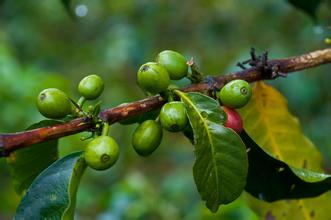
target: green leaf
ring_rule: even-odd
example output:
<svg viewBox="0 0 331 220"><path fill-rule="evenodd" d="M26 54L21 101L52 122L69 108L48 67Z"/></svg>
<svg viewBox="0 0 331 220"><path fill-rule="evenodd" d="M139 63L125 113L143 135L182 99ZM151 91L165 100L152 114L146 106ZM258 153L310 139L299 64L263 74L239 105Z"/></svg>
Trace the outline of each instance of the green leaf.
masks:
<svg viewBox="0 0 331 220"><path fill-rule="evenodd" d="M279 160L283 161L291 167L305 168L317 172L322 172L322 158L319 152L311 141L302 133L298 119L293 116L288 110L287 101L275 88L259 81L253 88L253 95L249 103L243 108L239 112L243 118L245 130L254 141L267 153ZM248 201L251 208L262 218L286 219L290 220L295 219L328 219L329 215L325 210L331 203L331 193L325 193L313 199L298 199L277 201L270 203L259 200L251 196L247 195Z"/></svg>
<svg viewBox="0 0 331 220"><path fill-rule="evenodd" d="M35 178L46 168L51 164L58 159L58 140L57 139L37 144L32 145L28 147L12 152L7 159L7 164L8 162L10 172L13 182L16 193L20 195L27 189ZM59 121L49 120L44 120L40 122L32 125L26 130L30 130L41 127L48 126L61 123Z"/></svg>
<svg viewBox="0 0 331 220"><path fill-rule="evenodd" d="M309 170L290 167L285 163L272 157L260 148L249 136L244 130L240 135L245 144L248 149L249 168L247 178L247 182L245 190L254 196L262 200L269 201L269 202L283 199L315 197L328 190L331 189L331 176L321 173L314 172Z"/></svg>
<svg viewBox="0 0 331 220"><path fill-rule="evenodd" d="M219 105L214 99L199 93L184 93L177 91L176 92L185 104L188 116L194 135L194 140L196 161L193 167L193 173L195 182L199 193L204 201L206 201L206 205L212 212L216 212L221 204L227 204L239 197L243 190L245 185L248 166L247 156L245 146L238 135L234 131L223 126L226 117Z"/></svg>
<svg viewBox="0 0 331 220"><path fill-rule="evenodd" d="M321 2L321 0L288 0L288 2L297 8L303 11L308 14L311 18L315 20L316 18L316 12Z"/></svg>
<svg viewBox="0 0 331 220"><path fill-rule="evenodd" d="M15 218L20 220L39 219L73 219L77 191L81 176L82 176L86 167L86 164L81 152L75 152L57 161L40 174L31 185L18 207Z"/></svg>

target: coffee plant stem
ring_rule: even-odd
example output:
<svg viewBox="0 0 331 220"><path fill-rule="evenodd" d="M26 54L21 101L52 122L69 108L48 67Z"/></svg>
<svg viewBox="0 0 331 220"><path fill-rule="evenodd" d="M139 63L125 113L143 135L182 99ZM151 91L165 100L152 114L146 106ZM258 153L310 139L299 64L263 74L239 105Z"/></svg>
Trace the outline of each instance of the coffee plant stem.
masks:
<svg viewBox="0 0 331 220"><path fill-rule="evenodd" d="M220 89L228 82L235 79L242 79L251 82L262 80L274 79L280 76L286 76L286 74L318 66L329 63L331 63L331 48L314 51L303 55L282 59L277 59L268 61L268 69L258 65L236 72L225 75L216 76L211 77L213 83L208 82L204 82L190 85L179 90L187 92L206 92ZM0 157L7 156L13 151L34 144L66 136L93 129L95 124L89 117L82 117L60 124L36 129L32 130L14 133L6 133L0 134ZM118 121L156 109L160 108L166 101L159 94L145 99L103 110L99 115L102 120L112 124Z"/></svg>

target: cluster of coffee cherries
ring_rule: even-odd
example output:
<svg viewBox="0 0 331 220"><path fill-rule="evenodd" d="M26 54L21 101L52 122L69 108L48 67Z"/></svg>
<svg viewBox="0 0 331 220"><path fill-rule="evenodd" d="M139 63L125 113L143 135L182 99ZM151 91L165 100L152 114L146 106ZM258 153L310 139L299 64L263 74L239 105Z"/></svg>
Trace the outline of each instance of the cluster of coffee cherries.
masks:
<svg viewBox="0 0 331 220"><path fill-rule="evenodd" d="M139 123L132 136L132 143L133 147L138 154L142 156L147 156L153 153L157 149L161 142L163 134L163 129L172 132L184 132L191 129L188 120L184 103L174 100L172 92L171 80L179 80L188 76L188 65L184 56L175 51L170 50L166 50L159 53L155 62L149 62L141 66L137 73L137 82L141 89L149 95L161 94L169 101L159 110L155 110L136 116L132 116L121 121L120 124L128 124ZM104 89L104 81L97 75L89 75L82 79L78 85L78 91L81 96L77 102L69 98L67 94L60 90L55 88L49 88L42 91L37 98L37 107L41 114L48 118L55 119L82 117L88 117L96 122L96 128L92 135L93 139L86 146L84 155L87 165L92 168L98 170L104 170L109 168L118 160L119 154L119 147L115 140L109 136L109 124L100 120L98 116L100 109L100 105L88 106L88 112L84 112L83 107L84 103L88 100L95 100L100 96ZM233 80L225 85L217 94L218 99L227 115L225 126L230 128L239 133L243 128L242 121L239 115L234 109L243 107L249 100L252 94L252 90L249 84L243 80Z"/></svg>
<svg viewBox="0 0 331 220"><path fill-rule="evenodd" d="M139 155L146 156L150 155L160 144L162 137L162 130L164 129L171 132L178 132L186 130L189 126L184 103L177 101L173 101L170 99L161 109L159 116L155 119L149 119L144 121L140 121L140 124L133 133L132 144L134 148ZM154 94L158 93L165 94L165 91L169 90L170 80L178 80L187 76L188 70L188 65L183 55L175 51L169 50L165 50L158 54L155 62L149 62L142 65L139 69L137 75L137 81L139 86L148 94ZM243 107L250 99L252 95L252 90L248 82L238 79L229 82L216 94L220 103L227 116L225 126L231 128L237 133L241 132L243 128L243 124L240 116L234 109Z"/></svg>
<svg viewBox="0 0 331 220"><path fill-rule="evenodd" d="M90 167L97 170L104 170L109 168L118 160L119 154L119 147L115 140L112 137L108 136L109 130L109 124L105 122L101 122L97 120L97 116L99 112L98 104L95 106L89 105L87 113L83 111L83 105L88 100L95 100L100 96L104 89L104 82L100 76L94 74L85 77L78 83L78 91L81 96L78 102L73 101L66 93L56 88L49 88L40 92L37 98L37 106L40 113L44 116L51 119L60 119L68 117L71 118L86 116L91 118L95 117L97 126L102 132L94 132L93 136L93 140L88 143L85 149L84 157L87 164Z"/></svg>
<svg viewBox="0 0 331 220"><path fill-rule="evenodd" d="M161 143L163 129L172 132L186 132L191 129L188 120L184 103L172 100L170 80L179 80L188 75L188 65L183 55L175 51L167 50L161 52L157 55L156 62L147 62L140 67L137 73L137 82L141 89L148 94L168 94L167 98L168 102L163 105L160 112L146 113L147 117L133 118L120 122L123 123L132 123L136 122L140 123L133 134L132 144L136 152L142 156L147 156L154 152ZM250 99L252 94L252 90L248 82L238 79L228 82L217 94L218 99L227 116L225 126L230 128L238 133L242 131L243 125L240 115L234 109L242 107L247 104Z"/></svg>
<svg viewBox="0 0 331 220"><path fill-rule="evenodd" d="M133 133L132 144L137 153L142 156L147 156L154 152L159 145L160 145L163 134L163 129L172 132L179 132L184 130L188 123L188 119L186 115L186 110L183 102L176 101L172 101L172 96L168 94L168 102L161 108L160 112L155 112L147 113L147 120L142 121L140 117L140 124ZM164 50L157 55L155 62L147 62L140 67L137 73L137 82L142 90L151 95L160 93L165 95L169 90L171 80L179 80L187 76L188 72L188 66L185 57L181 54L172 50Z"/></svg>

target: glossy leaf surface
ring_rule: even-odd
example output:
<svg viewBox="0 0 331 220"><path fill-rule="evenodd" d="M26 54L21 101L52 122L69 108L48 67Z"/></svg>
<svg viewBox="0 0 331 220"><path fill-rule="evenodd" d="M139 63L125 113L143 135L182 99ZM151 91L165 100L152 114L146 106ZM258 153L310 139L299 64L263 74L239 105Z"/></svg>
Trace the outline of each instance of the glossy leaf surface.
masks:
<svg viewBox="0 0 331 220"><path fill-rule="evenodd" d="M40 174L31 185L21 202L16 213L15 219L65 219L73 219L77 189L80 179L83 174L86 167L85 161L81 156L81 152L75 152L57 161Z"/></svg>
<svg viewBox="0 0 331 220"><path fill-rule="evenodd" d="M195 182L198 190L203 200L206 201L206 205L212 212L216 212L221 204L227 204L239 197L243 190L246 182L246 178L248 161L245 147L239 136L232 130L224 127L225 115L219 106L218 102L207 96L197 93L183 93L179 92L177 93L185 104L190 123L193 130L196 161L193 167L193 173Z"/></svg>
<svg viewBox="0 0 331 220"><path fill-rule="evenodd" d="M270 202L282 199L300 198L311 197L315 197L328 190L331 189L331 175L326 175L328 174L314 172L306 169L290 167L285 163L274 158L259 147L249 136L244 130L240 135L248 150L249 168L245 190L254 196L262 200L265 200Z"/></svg>

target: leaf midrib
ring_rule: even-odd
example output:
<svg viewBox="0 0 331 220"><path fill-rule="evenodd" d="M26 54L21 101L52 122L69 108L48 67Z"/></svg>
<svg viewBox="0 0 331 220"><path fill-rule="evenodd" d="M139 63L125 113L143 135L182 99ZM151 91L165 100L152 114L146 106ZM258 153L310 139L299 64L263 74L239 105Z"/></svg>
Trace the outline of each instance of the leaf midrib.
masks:
<svg viewBox="0 0 331 220"><path fill-rule="evenodd" d="M272 132L270 132L270 125L267 120L265 114L260 114L260 117L262 121L263 124L264 122L267 132L267 133L272 143L271 145L272 149L273 150L275 155L278 155L279 159L278 157L279 160L283 160L283 158L282 154L278 148L276 143L277 143L273 135L272 134L271 136ZM256 106L258 111L258 112L262 113L265 111L262 111L263 107L262 104L262 100L264 97L260 94L259 93L259 97L256 99L261 100L261 101L258 101L258 105Z"/></svg>
<svg viewBox="0 0 331 220"><path fill-rule="evenodd" d="M260 123L264 123L267 131L267 134L271 140L272 143L271 146L275 153L278 153L279 158L277 159L283 160L283 157L281 152L278 147L277 141L275 139L274 135L270 135L273 133L270 130L270 125L266 117L266 114L261 114L262 113L263 113L262 98L263 100L265 96L262 95L262 91L261 93L257 93L259 97L255 98L258 100L258 104L256 107L258 111L259 112L260 112L260 117L262 122ZM305 204L303 200L299 198L298 202L305 208L302 209L303 215L305 218L306 219L311 219L309 214L306 209L307 209Z"/></svg>
<svg viewBox="0 0 331 220"><path fill-rule="evenodd" d="M214 152L214 147L212 139L209 131L207 123L207 118L205 121L204 119L197 108L195 106L191 101L191 100L186 97L182 92L176 91L176 92L181 98L186 100L194 109L196 111L198 115L202 120L208 136L208 140L210 141L211 147L212 155L215 155ZM212 156L212 158L214 170L217 186L216 188L217 192L217 202L219 199L219 181L217 173L218 170L216 164L215 158Z"/></svg>

